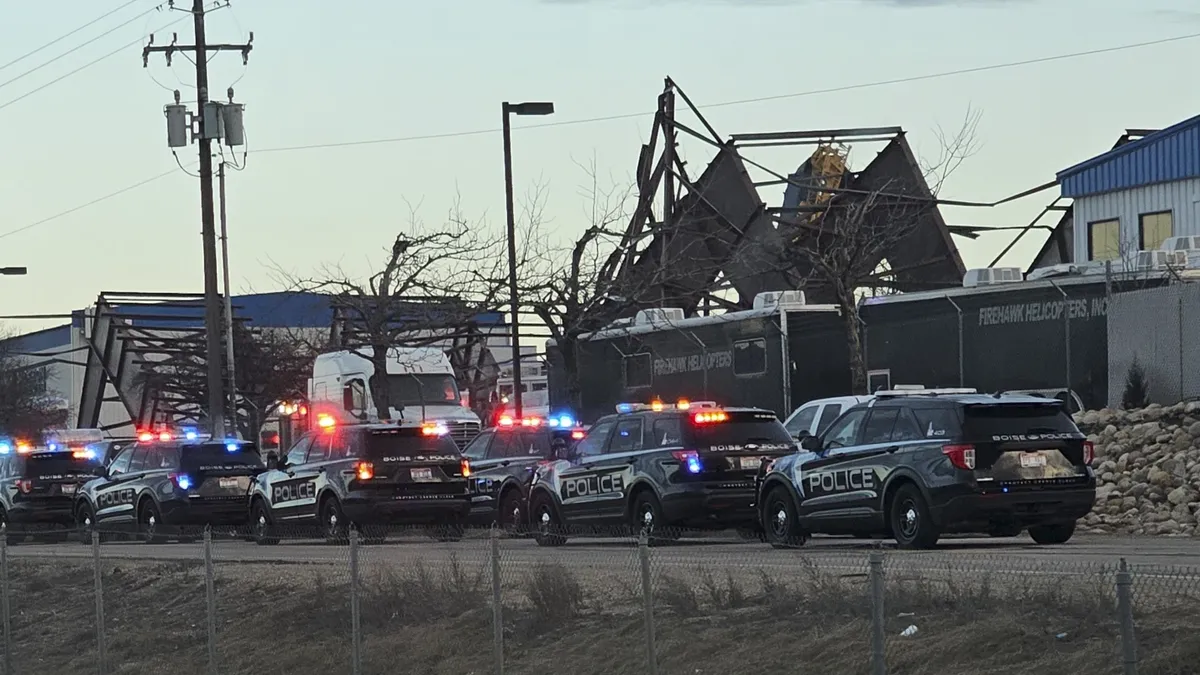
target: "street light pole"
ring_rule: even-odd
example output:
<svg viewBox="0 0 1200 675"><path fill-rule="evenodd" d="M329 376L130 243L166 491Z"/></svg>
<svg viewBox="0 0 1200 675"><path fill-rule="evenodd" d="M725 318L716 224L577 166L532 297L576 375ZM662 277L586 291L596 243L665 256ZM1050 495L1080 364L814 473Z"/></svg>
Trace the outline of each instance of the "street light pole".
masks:
<svg viewBox="0 0 1200 675"><path fill-rule="evenodd" d="M502 111L503 149L504 155L508 256L511 319L511 335L514 417L520 419L523 415L521 369L520 362L519 317L520 303L517 274L516 239L512 168L510 115L523 115L536 116L554 114L554 105L550 102L529 102L513 104L502 102Z"/></svg>

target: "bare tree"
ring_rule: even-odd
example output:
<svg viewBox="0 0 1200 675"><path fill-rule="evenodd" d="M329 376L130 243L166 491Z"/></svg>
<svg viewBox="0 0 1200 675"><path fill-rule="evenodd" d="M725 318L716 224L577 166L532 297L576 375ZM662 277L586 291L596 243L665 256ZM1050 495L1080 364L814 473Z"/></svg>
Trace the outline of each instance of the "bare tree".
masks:
<svg viewBox="0 0 1200 675"><path fill-rule="evenodd" d="M237 427L245 439L257 439L262 426L273 409L281 402L305 396L313 355L312 349L302 341L295 340L283 331L268 329L253 329L241 321L234 324L233 340L237 357L236 379L237 401L235 414ZM160 409L181 416L200 412L199 402L207 400L204 345L201 340L179 342L180 352L163 361L145 363L137 376L141 385L150 388L161 398Z"/></svg>
<svg viewBox="0 0 1200 675"><path fill-rule="evenodd" d="M485 234L481 225L469 223L456 206L450 210L444 226L430 229L419 220L416 208L410 205L409 227L397 235L373 273L362 279L344 270L340 265L325 266L315 275L304 277L283 272L289 286L303 291L329 294L335 315L335 325L329 348L354 350L372 363L374 374L368 382L379 420L390 419L391 404L387 376L387 356L392 348L424 346L451 342L468 334L478 314L494 310L505 284L505 261L501 238Z"/></svg>
<svg viewBox="0 0 1200 675"><path fill-rule="evenodd" d="M955 134L935 131L941 147L941 156L924 168L923 181L888 180L865 194L836 194L820 211L780 226L788 241L784 251L784 265L801 273L806 287L818 289L831 297L842 315L849 351L852 391L866 393L867 373L858 302L864 289L894 287L899 271L889 267L885 257L900 246L937 210L937 194L948 178L977 148L974 138L979 119L978 113L968 110L961 126Z"/></svg>
<svg viewBox="0 0 1200 675"><path fill-rule="evenodd" d="M14 349L10 340L0 340L0 438L4 436L39 441L46 430L65 424L68 411L47 391L48 370L45 366L34 363L27 357L20 354Z"/></svg>

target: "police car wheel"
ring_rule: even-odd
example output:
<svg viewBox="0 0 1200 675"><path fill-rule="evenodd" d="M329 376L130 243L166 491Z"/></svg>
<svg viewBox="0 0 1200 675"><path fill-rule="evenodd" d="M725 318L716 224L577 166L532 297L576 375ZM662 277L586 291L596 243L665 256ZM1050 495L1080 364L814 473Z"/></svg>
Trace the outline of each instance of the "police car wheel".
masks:
<svg viewBox="0 0 1200 675"><path fill-rule="evenodd" d="M257 545L274 545L278 544L280 540L278 536L274 536L274 528L264 503L262 500L256 500L251 513L251 526L253 529L253 539Z"/></svg>
<svg viewBox="0 0 1200 675"><path fill-rule="evenodd" d="M88 545L92 545L92 534L95 529L94 514L90 506L83 504L77 508L76 515L76 531L78 540L81 544Z"/></svg>
<svg viewBox="0 0 1200 675"><path fill-rule="evenodd" d="M144 542L150 544L163 543L167 539L162 535L165 529L163 524L161 515L155 503L151 500L147 500L138 510L138 529Z"/></svg>
<svg viewBox="0 0 1200 675"><path fill-rule="evenodd" d="M25 540L26 535L14 530L12 525L9 521L7 514L3 509L0 509L0 525L3 525L4 529L7 533L6 538L6 543L11 545L19 543Z"/></svg>
<svg viewBox="0 0 1200 675"><path fill-rule="evenodd" d="M900 487L891 503L890 520L892 535L900 549L927 549L935 546L940 535L932 519L928 508L920 491L915 485L909 484Z"/></svg>
<svg viewBox="0 0 1200 675"><path fill-rule="evenodd" d="M345 544L348 540L348 524L336 497L328 497L321 502L320 513L321 526L326 542L332 544Z"/></svg>
<svg viewBox="0 0 1200 675"><path fill-rule="evenodd" d="M1076 529L1076 522L1046 524L1033 526L1029 527L1029 533L1034 542L1040 545L1050 545L1066 543L1073 535Z"/></svg>
<svg viewBox="0 0 1200 675"><path fill-rule="evenodd" d="M763 522L766 541L773 547L778 549L793 548L803 545L807 541L807 537L800 527L795 505L788 490L781 486L777 486L768 493L763 514Z"/></svg>
<svg viewBox="0 0 1200 675"><path fill-rule="evenodd" d="M532 511L534 520L533 524L536 529L535 540L539 546L550 547L560 546L566 543L567 538L563 533L564 529L563 524L553 504L547 499L543 497L535 500Z"/></svg>
<svg viewBox="0 0 1200 675"><path fill-rule="evenodd" d="M649 544L655 544L678 540L679 532L666 525L661 506L656 496L648 491L643 491L635 499L632 510L632 523L635 533L646 536Z"/></svg>
<svg viewBox="0 0 1200 675"><path fill-rule="evenodd" d="M526 526L524 507L519 490L515 489L508 489L501 499L498 516L499 523L502 529L511 534L522 534Z"/></svg>

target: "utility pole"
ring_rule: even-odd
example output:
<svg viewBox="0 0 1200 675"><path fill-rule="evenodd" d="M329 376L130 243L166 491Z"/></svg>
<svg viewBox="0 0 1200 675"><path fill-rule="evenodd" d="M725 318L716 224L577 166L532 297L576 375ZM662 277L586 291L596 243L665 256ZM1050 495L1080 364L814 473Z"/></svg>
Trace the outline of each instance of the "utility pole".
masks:
<svg viewBox="0 0 1200 675"><path fill-rule="evenodd" d="M193 0L190 11L194 21L194 45L179 45L174 38L170 45L153 46L153 35L143 51L143 65L148 66L149 53L164 53L169 65L174 52L191 52L194 56L196 73L198 130L192 135L198 140L203 252L208 410L212 437L225 438L225 408L223 356L221 348L222 330L222 306L218 280L214 201L212 140L222 138L226 127L236 120L238 139L226 138L229 145L241 144L241 105L210 104L208 85L208 61L210 52L240 51L245 63L252 48L253 33L246 44L208 44L205 31L205 0ZM176 107L167 106L169 146L181 147L173 124L184 118L179 113L179 97L176 91ZM174 0L167 0L171 9L176 9Z"/></svg>
<svg viewBox="0 0 1200 675"><path fill-rule="evenodd" d="M234 320L232 308L229 262L229 248L226 209L226 162L222 161L218 168L220 225L220 231L222 262L222 274L224 301L224 323L226 346L226 354L229 386L228 395L228 411L230 422L236 426L237 414L237 394L234 334Z"/></svg>

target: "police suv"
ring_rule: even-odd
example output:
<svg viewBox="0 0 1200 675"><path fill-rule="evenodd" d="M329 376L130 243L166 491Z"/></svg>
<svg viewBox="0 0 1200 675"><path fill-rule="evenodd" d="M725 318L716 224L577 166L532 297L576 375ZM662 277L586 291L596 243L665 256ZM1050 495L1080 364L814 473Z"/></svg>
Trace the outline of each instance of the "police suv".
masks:
<svg viewBox="0 0 1200 675"><path fill-rule="evenodd" d="M755 477L763 461L795 452L794 442L772 411L746 408L719 408L714 402L680 402L675 406L654 403L617 405L618 413L599 419L566 458L537 466L530 491L530 509L540 545L560 545L571 529L621 525L652 534L656 540L677 537L679 527L740 527L751 529L758 525L754 504Z"/></svg>
<svg viewBox="0 0 1200 675"><path fill-rule="evenodd" d="M352 424L341 426L331 416L318 416L318 428L299 439L283 458L269 452L266 471L255 481L250 502L250 518L257 544L277 544L281 531L315 532L331 543L345 542L350 527L367 528L368 536L380 538L384 525L410 523L438 526L439 537L450 539L459 538L471 504L468 483L472 469L443 425Z"/></svg>
<svg viewBox="0 0 1200 675"><path fill-rule="evenodd" d="M134 530L148 543L157 543L172 538L196 536L188 530L211 526L245 527L246 521L246 503L254 477L265 469L257 448L253 443L236 440L213 440L190 433L183 437L167 432L142 432L136 442L121 449L108 464L97 469L97 478L83 485L76 496L74 507L75 521L82 543L90 543L92 530L108 534L116 530Z"/></svg>
<svg viewBox="0 0 1200 675"><path fill-rule="evenodd" d="M27 536L61 532L69 537L74 522L73 507L76 492L80 486L93 478L95 469L100 465L96 452L85 448L65 445L57 446L52 450L37 448L25 443L0 440L0 522L5 525L9 544L19 542Z"/></svg>
<svg viewBox="0 0 1200 675"><path fill-rule="evenodd" d="M572 415L562 414L550 418L528 417L518 420L506 415L500 416L496 427L484 431L463 449L463 455L470 460L473 471L471 523L481 525L497 524L508 530L521 530L528 524L527 510L529 487L537 464L555 459L565 459L570 448L587 435L584 428L578 425Z"/></svg>
<svg viewBox="0 0 1200 675"><path fill-rule="evenodd" d="M802 451L767 464L759 478L759 509L766 538L775 547L796 546L815 533L891 537L903 548L932 548L944 533L981 533L996 536L1014 536L1026 529L1037 544L1062 544L1071 538L1078 519L1086 515L1094 504L1096 483L1092 468L1093 446L1065 412L1061 401L1025 395L981 394L972 389L878 391L872 400L848 409L821 436L802 439Z"/></svg>

